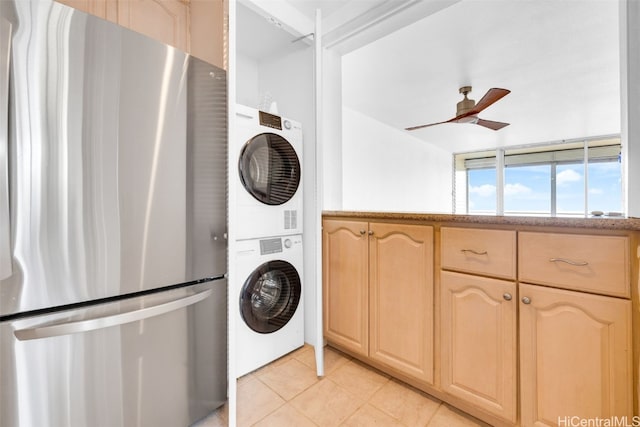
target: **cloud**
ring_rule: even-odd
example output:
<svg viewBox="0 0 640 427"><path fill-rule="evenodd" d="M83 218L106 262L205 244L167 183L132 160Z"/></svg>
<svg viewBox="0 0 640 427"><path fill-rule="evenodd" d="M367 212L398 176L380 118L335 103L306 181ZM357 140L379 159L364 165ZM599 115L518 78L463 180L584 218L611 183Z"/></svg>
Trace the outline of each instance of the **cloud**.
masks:
<svg viewBox="0 0 640 427"><path fill-rule="evenodd" d="M505 196L511 196L526 195L532 193L532 192L531 188L519 183L512 184L508 183L510 184L506 184L504 188L504 192Z"/></svg>
<svg viewBox="0 0 640 427"><path fill-rule="evenodd" d="M582 175L572 169L567 169L557 173L556 179L556 183L561 186L571 182L577 182L582 180Z"/></svg>
<svg viewBox="0 0 640 427"><path fill-rule="evenodd" d="M588 190L589 194L599 195L604 193L605 192L601 189L597 188L591 188Z"/></svg>
<svg viewBox="0 0 640 427"><path fill-rule="evenodd" d="M484 185L476 186L471 186L469 190L470 194L475 194L480 197L490 197L496 194L496 189L495 185L487 184L482 184Z"/></svg>

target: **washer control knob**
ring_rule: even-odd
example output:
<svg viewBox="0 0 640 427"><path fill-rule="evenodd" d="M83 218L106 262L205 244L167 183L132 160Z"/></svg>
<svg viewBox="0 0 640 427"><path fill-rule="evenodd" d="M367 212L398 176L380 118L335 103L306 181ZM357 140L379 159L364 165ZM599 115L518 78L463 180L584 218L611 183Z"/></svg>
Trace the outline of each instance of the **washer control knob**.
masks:
<svg viewBox="0 0 640 427"><path fill-rule="evenodd" d="M285 119L283 124L284 124L285 129L291 129L292 126L290 121Z"/></svg>
<svg viewBox="0 0 640 427"><path fill-rule="evenodd" d="M284 246L287 248L291 248L293 245L292 241L290 241L292 240L287 238L287 239L284 240Z"/></svg>

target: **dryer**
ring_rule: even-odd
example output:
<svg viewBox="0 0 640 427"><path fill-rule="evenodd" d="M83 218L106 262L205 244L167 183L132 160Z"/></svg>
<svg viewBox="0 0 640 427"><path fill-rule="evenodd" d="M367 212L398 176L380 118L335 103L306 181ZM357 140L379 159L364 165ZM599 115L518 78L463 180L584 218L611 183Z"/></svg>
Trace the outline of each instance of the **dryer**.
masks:
<svg viewBox="0 0 640 427"><path fill-rule="evenodd" d="M264 237L302 234L302 209L303 203L302 180L302 128L299 122L237 104L236 111L236 136L232 144L232 154L237 160L237 173L235 174L237 227L236 240L252 239Z"/></svg>
<svg viewBox="0 0 640 427"><path fill-rule="evenodd" d="M231 307L236 307L236 372L238 377L250 372L302 346L304 342L303 289L302 270L303 262L302 235L295 235L245 240L236 242L237 279L234 292L236 304L232 302Z"/></svg>

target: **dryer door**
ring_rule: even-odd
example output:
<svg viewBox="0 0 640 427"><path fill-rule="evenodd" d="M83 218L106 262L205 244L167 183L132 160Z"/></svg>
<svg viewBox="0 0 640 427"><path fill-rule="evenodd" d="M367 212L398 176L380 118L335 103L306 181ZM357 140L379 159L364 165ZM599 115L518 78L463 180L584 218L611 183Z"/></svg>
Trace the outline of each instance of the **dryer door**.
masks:
<svg viewBox="0 0 640 427"><path fill-rule="evenodd" d="M257 200L268 205L280 205L291 199L298 189L301 176L300 162L293 146L285 139L279 135L272 133L264 133L254 137L244 145L239 158L239 172L241 181L245 189Z"/></svg>
<svg viewBox="0 0 640 427"><path fill-rule="evenodd" d="M301 293L301 281L298 273L294 266L287 262L279 260L264 263L254 270L244 283L240 296L240 309L243 320L253 331L260 333L272 333L282 328L294 315L300 301Z"/></svg>

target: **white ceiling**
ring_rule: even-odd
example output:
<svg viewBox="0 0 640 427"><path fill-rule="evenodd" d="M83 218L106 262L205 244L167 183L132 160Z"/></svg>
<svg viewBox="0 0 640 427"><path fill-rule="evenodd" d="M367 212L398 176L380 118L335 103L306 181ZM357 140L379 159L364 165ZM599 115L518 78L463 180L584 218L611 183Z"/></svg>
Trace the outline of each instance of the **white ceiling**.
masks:
<svg viewBox="0 0 640 427"><path fill-rule="evenodd" d="M299 42L295 43L293 42L298 36L287 31L283 28L278 20L263 16L241 3L237 4L237 20L238 30L236 34L238 52L258 62L294 50L308 47L309 46Z"/></svg>
<svg viewBox="0 0 640 427"><path fill-rule="evenodd" d="M490 87L503 87L513 92L480 114L481 118L512 123L507 127L497 132L469 124L445 124L411 132L414 136L452 152L458 152L512 145L539 143L610 134L620 133L620 96L618 2L608 0L564 1L524 0L465 0L343 57L343 104L398 129L447 120L455 116L455 105L463 97L457 92L460 86L473 85L472 99L479 100Z"/></svg>
<svg viewBox="0 0 640 427"><path fill-rule="evenodd" d="M455 116L455 104L463 98L458 92L459 86L474 86L470 98L478 100L492 87L504 87L513 92L481 113L481 118L512 123L498 132L470 124L445 124L411 132L410 135L452 152L461 152L490 148L548 142L620 133L619 1L613 0L291 0L287 2L312 22L316 7L322 9L323 27L334 48L343 53L343 105L403 131L404 127L447 120ZM238 50L247 49L240 39L244 19L238 9ZM295 37L285 33L287 44ZM263 34L260 40L274 46ZM361 23L362 16L371 22L367 25Z"/></svg>
<svg viewBox="0 0 640 427"><path fill-rule="evenodd" d="M370 5L380 3L385 0L299 0L295 1L291 1L291 5L307 16L313 18L317 9L322 10L322 17L326 19L331 15L335 14L339 10L344 8L347 3L361 3Z"/></svg>

